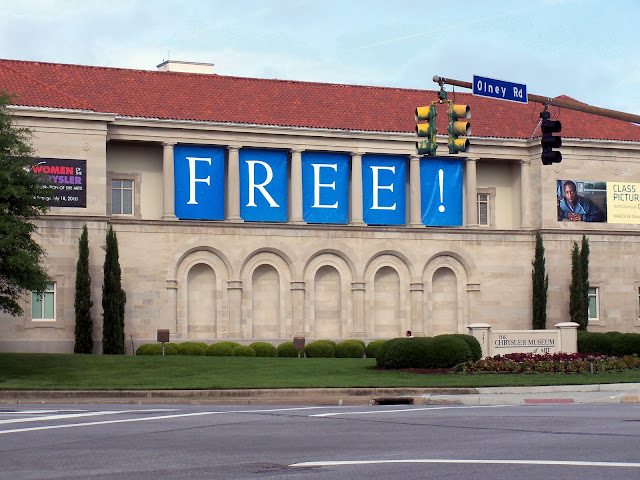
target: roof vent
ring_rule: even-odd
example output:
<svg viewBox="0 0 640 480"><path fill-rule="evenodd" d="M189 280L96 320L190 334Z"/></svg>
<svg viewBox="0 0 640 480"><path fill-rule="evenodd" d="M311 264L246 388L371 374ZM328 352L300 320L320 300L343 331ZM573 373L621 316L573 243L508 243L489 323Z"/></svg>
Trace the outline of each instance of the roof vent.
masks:
<svg viewBox="0 0 640 480"><path fill-rule="evenodd" d="M159 71L179 72L186 73L209 74L214 74L214 64L182 61L174 60L167 60L156 66Z"/></svg>

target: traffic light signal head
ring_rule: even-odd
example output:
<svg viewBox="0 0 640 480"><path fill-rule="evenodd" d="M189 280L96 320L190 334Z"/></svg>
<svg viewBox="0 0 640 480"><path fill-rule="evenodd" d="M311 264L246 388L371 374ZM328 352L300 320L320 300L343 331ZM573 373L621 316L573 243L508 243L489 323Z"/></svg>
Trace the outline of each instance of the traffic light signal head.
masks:
<svg viewBox="0 0 640 480"><path fill-rule="evenodd" d="M470 107L466 105L457 105L450 102L448 110L449 124L448 128L449 136L448 145L450 154L456 154L459 152L465 152L468 148L470 144L469 140L465 138L457 138L461 135L467 136L471 134L471 126L470 122L459 121L459 119L466 119L470 118Z"/></svg>
<svg viewBox="0 0 640 480"><path fill-rule="evenodd" d="M416 125L416 132L419 137L429 137L425 140L421 140L416 143L417 149L417 153L421 155L434 155L437 149L436 134L437 130L436 125L436 117L437 113L435 104L431 104L433 105L416 108L415 116L416 121L427 120L429 121L425 123L420 123Z"/></svg>
<svg viewBox="0 0 640 480"><path fill-rule="evenodd" d="M561 122L557 120L550 120L550 113L546 110L540 113L540 116L542 120L541 125L542 137L541 141L542 149L542 153L541 157L543 165L549 165L554 163L558 163L562 161L562 153L552 149L559 148L562 144L562 140L560 136L554 136L553 133L561 132Z"/></svg>

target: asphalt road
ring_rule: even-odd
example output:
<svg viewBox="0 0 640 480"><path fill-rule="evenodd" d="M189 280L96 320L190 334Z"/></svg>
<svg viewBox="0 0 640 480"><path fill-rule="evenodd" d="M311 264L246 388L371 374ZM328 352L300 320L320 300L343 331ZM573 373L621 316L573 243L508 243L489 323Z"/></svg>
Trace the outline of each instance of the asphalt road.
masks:
<svg viewBox="0 0 640 480"><path fill-rule="evenodd" d="M0 405L0 479L110 479L115 480L176 479L310 479L314 480L359 479L519 479L637 480L640 476L640 404L571 404L485 405L252 406L92 404L38 404Z"/></svg>

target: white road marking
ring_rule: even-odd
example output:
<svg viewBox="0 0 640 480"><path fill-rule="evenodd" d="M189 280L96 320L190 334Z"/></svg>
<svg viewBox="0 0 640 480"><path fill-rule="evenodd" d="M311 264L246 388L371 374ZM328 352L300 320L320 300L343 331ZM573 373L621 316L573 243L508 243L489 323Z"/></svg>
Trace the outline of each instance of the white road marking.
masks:
<svg viewBox="0 0 640 480"><path fill-rule="evenodd" d="M427 463L476 464L501 464L524 465L572 466L616 467L631 468L640 468L640 463L626 462L608 462L586 461L569 461L547 460L511 460L497 459L493 460L489 459L398 459L394 460L332 461L304 462L289 465L289 467L311 467L334 466L364 465L381 464L416 463L422 464Z"/></svg>
<svg viewBox="0 0 640 480"><path fill-rule="evenodd" d="M453 406L433 407L435 406L416 408L388 409L380 409L363 411L349 412L336 412L319 414L309 415L311 417L325 417L332 416L355 415L371 414L392 413L400 413L433 410L456 409L490 408L514 406L518 405L473 405L471 406Z"/></svg>
<svg viewBox="0 0 640 480"><path fill-rule="evenodd" d="M0 420L0 424L20 423L52 420L74 418L94 416L110 415L128 413L139 413L169 411L176 411L176 409L152 409L150 410L131 410L109 411L94 411L81 413L67 414L51 415L36 417L20 418L16 419L16 418Z"/></svg>
<svg viewBox="0 0 640 480"><path fill-rule="evenodd" d="M68 424L20 428L0 431L0 436L1 434L58 429L111 424L137 422L189 417L223 414L240 413L265 413L287 411L293 411L326 408L336 408L324 406L325 407L302 407L288 408L268 409L246 410L218 411L196 412L192 413L165 415L149 417L142 417L126 419L98 421L84 423ZM134 412L140 410L133 410Z"/></svg>

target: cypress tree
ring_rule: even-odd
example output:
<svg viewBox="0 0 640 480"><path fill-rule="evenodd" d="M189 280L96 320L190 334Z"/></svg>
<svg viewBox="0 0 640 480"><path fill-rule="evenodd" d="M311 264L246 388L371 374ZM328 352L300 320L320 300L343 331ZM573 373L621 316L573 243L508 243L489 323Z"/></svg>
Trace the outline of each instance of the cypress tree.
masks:
<svg viewBox="0 0 640 480"><path fill-rule="evenodd" d="M533 267L532 276L532 329L546 329L546 313L548 285L548 276L545 272L545 262L543 241L539 232L536 232L536 236L535 255L532 263Z"/></svg>
<svg viewBox="0 0 640 480"><path fill-rule="evenodd" d="M584 290L582 268L582 262L580 252L580 248L575 241L572 250L572 275L570 287L569 311L571 321L579 324L578 330L582 330L586 329L586 325L584 317Z"/></svg>
<svg viewBox="0 0 640 480"><path fill-rule="evenodd" d="M580 253L582 278L583 296L583 307L584 329L586 329L588 324L589 316L589 244L585 235L583 234Z"/></svg>
<svg viewBox="0 0 640 480"><path fill-rule="evenodd" d="M124 306L126 302L126 296L121 287L121 271L119 263L118 245L116 236L111 225L106 237L106 249L104 267L104 278L102 290L103 322L103 332L102 345L104 354L124 354Z"/></svg>
<svg viewBox="0 0 640 480"><path fill-rule="evenodd" d="M80 353L91 354L93 350L93 323L90 310L93 305L91 298L91 280L89 272L89 257L88 234L87 226L84 225L79 244L79 249L76 273L75 298L75 338L74 353Z"/></svg>

